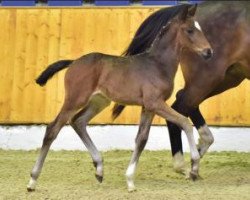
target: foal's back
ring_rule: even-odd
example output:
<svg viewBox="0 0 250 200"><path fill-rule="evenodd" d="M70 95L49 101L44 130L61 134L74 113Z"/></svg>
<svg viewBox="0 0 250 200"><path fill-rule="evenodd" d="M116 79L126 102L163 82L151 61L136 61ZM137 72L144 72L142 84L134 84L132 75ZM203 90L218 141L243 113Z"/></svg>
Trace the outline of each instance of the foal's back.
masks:
<svg viewBox="0 0 250 200"><path fill-rule="evenodd" d="M75 61L73 63L69 68L65 76L65 81L66 91L71 92L75 92L75 95L83 92L87 95L90 95L100 93L114 101L126 104L139 105L143 105L143 90L154 91L157 94L158 89L160 94L160 92L164 91L167 99L171 92L173 84L167 79L165 75L166 73L159 64L146 53L134 56L124 57L110 55L99 53L92 53L83 56Z"/></svg>

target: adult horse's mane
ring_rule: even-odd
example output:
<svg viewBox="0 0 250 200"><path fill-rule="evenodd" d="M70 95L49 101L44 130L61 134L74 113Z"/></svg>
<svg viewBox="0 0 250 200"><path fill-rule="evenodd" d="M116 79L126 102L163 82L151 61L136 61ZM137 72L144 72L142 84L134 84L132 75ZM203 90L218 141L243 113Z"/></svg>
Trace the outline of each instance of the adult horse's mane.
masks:
<svg viewBox="0 0 250 200"><path fill-rule="evenodd" d="M135 55L143 52L150 47L152 43L155 39L162 28L164 26L172 19L184 9L191 6L190 4L183 4L177 6L164 8L154 13L147 18L145 19L136 32L132 41L125 51L124 51L123 55L127 56L130 55Z"/></svg>
<svg viewBox="0 0 250 200"><path fill-rule="evenodd" d="M160 31L162 31L162 27L167 25L167 23L185 9L186 9L192 6L191 4L183 4L181 5L164 8L152 14L147 18L145 19L136 32L133 39L130 44L127 48L123 53L124 56L127 56L134 55L142 53L148 49L152 44L159 34L161 34ZM126 106L115 104L112 111L112 118L115 119L118 117L125 107ZM164 35L164 29L163 31L162 35L163 33Z"/></svg>

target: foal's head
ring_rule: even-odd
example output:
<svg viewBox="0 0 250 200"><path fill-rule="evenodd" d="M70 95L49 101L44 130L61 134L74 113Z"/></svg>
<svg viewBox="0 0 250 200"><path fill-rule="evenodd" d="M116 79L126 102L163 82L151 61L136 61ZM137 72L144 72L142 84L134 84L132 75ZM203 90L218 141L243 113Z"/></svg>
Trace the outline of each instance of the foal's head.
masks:
<svg viewBox="0 0 250 200"><path fill-rule="evenodd" d="M197 53L203 57L204 59L208 59L212 57L213 53L213 51L209 43L204 35L200 26L198 22L194 20L194 16L197 8L197 5L193 5L191 6L187 6L174 18L171 21L169 25L169 31L177 31L177 36L176 40L179 46L183 49L187 48Z"/></svg>

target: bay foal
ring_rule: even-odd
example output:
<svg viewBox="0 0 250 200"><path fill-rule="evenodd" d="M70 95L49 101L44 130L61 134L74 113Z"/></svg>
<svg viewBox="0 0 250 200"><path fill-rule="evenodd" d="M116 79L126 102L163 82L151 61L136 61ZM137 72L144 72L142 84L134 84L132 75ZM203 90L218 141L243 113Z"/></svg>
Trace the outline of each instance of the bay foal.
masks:
<svg viewBox="0 0 250 200"><path fill-rule="evenodd" d="M196 148L191 125L187 118L181 115L165 104L165 102L170 96L172 92L174 79L180 59L180 54L183 48L188 48L207 58L211 56L211 48L200 28L193 18L196 10L196 6L187 5L175 16L163 27L150 48L142 54L134 56L124 57L115 56L98 53L93 53L83 56L75 61L69 60L59 61L49 66L37 79L37 84L44 85L56 72L68 67L65 77L65 100L60 112L54 121L48 125L39 156L31 173L31 178L27 188L30 192L35 189L36 182L40 173L45 159L51 145L57 136L61 128L69 121L71 125L86 146L90 153L96 168L96 177L101 183L103 176L103 166L102 159L100 154L87 133L86 126L91 119L109 105L112 100L120 104L129 105L139 105L143 107L141 115L141 126L136 138L136 146L126 173L127 178L128 188L131 191L135 189L133 179L137 163L147 140L149 132L149 128L154 116L156 114L170 121L179 125L185 132L187 136L190 148L192 163L192 168L190 174L191 178L196 178L198 174L199 162L200 157Z"/></svg>

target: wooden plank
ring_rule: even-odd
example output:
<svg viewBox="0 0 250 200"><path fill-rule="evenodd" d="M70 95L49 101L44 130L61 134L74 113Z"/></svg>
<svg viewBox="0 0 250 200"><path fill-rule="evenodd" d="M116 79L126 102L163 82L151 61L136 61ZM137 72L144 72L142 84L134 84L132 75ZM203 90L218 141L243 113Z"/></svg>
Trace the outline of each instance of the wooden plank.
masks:
<svg viewBox="0 0 250 200"><path fill-rule="evenodd" d="M73 30L72 32L73 28L74 24L73 25L74 17L74 12L68 9L62 9L61 12L61 28L60 43L59 58L62 59L72 59L72 57L74 58L73 54L72 56L71 48L74 35ZM57 93L57 101L58 103L56 104L57 108L57 113L60 111L62 104L64 100L64 79L65 69L62 73L62 71L57 74L58 79L57 84L57 89L55 86L54 91L58 92ZM54 115L53 118L55 117Z"/></svg>
<svg viewBox="0 0 250 200"><path fill-rule="evenodd" d="M49 52L49 47L50 35L49 31L50 27L50 22L49 17L50 11L46 9L42 9L44 10L36 10L39 16L37 20L36 30L37 40L37 48L36 63L33 80L35 80L40 74L48 64L49 55L51 52ZM51 95L46 92L46 87L41 87L34 82L36 81L33 81L34 90L33 97L33 101L35 104L33 105L32 118L33 122L46 121L46 114L45 116L48 106L44 103L46 103L46 97ZM57 52L54 48L53 52Z"/></svg>
<svg viewBox="0 0 250 200"><path fill-rule="evenodd" d="M48 59L48 60L47 64L43 66L43 70L45 70L49 64L53 63L59 60L60 43L61 31L61 10L59 9L50 9L49 12L48 25L49 29L48 42L48 50L44 52L47 52ZM45 115L45 122L49 122L53 120L56 116L58 112L58 106L61 102L62 101L58 102L58 73L51 79L50 79L44 87L46 91L46 95L44 107Z"/></svg>
<svg viewBox="0 0 250 200"><path fill-rule="evenodd" d="M23 111L24 107L22 105L23 100L24 84L24 74L26 73L24 70L25 63L26 45L27 30L26 15L27 14L24 10L20 9L16 11L16 27L15 31L16 33L16 37L14 41L15 43L15 50L14 52L15 56L14 60L13 81L11 93L12 98L11 105L11 119L10 121L14 123L21 123L25 121L25 116L23 115ZM32 120L31 117L30 120Z"/></svg>
<svg viewBox="0 0 250 200"><path fill-rule="evenodd" d="M15 45L14 41L15 35L15 10L2 10L0 13L1 20L0 21L1 30L0 35L1 40L0 41L1 46L0 49L1 70L0 77L0 111L1 109L0 116L0 121L5 121L8 123L11 119L11 108L10 103L12 99L11 94L11 89L13 81L13 71L14 59Z"/></svg>
<svg viewBox="0 0 250 200"><path fill-rule="evenodd" d="M8 115L8 109L6 109L7 99L8 97L6 93L5 92L6 87L8 87L9 86L5 83L9 80L6 77L6 75L8 68L6 68L6 45L5 40L6 42L8 34L7 36L5 29L6 30L8 29L8 25L9 11L5 10L1 10L0 15L0 26L2 27L0 30L0 54L1 65L0 82L0 113L1 121L8 121L7 117Z"/></svg>
<svg viewBox="0 0 250 200"><path fill-rule="evenodd" d="M37 41L38 43L38 38L37 34L38 28L38 20L41 16L39 10L34 9L30 9L25 11L26 12L27 12L26 18L27 26L26 33L27 35L25 47L25 63L23 67L24 72L23 87L23 93L22 104L19 105L23 107L22 113L24 120L23 122L27 122L30 117L33 121L33 116L35 111L34 108L38 105L34 101L34 96L36 92L37 86L36 88L34 80L36 76L37 51L38 47Z"/></svg>

